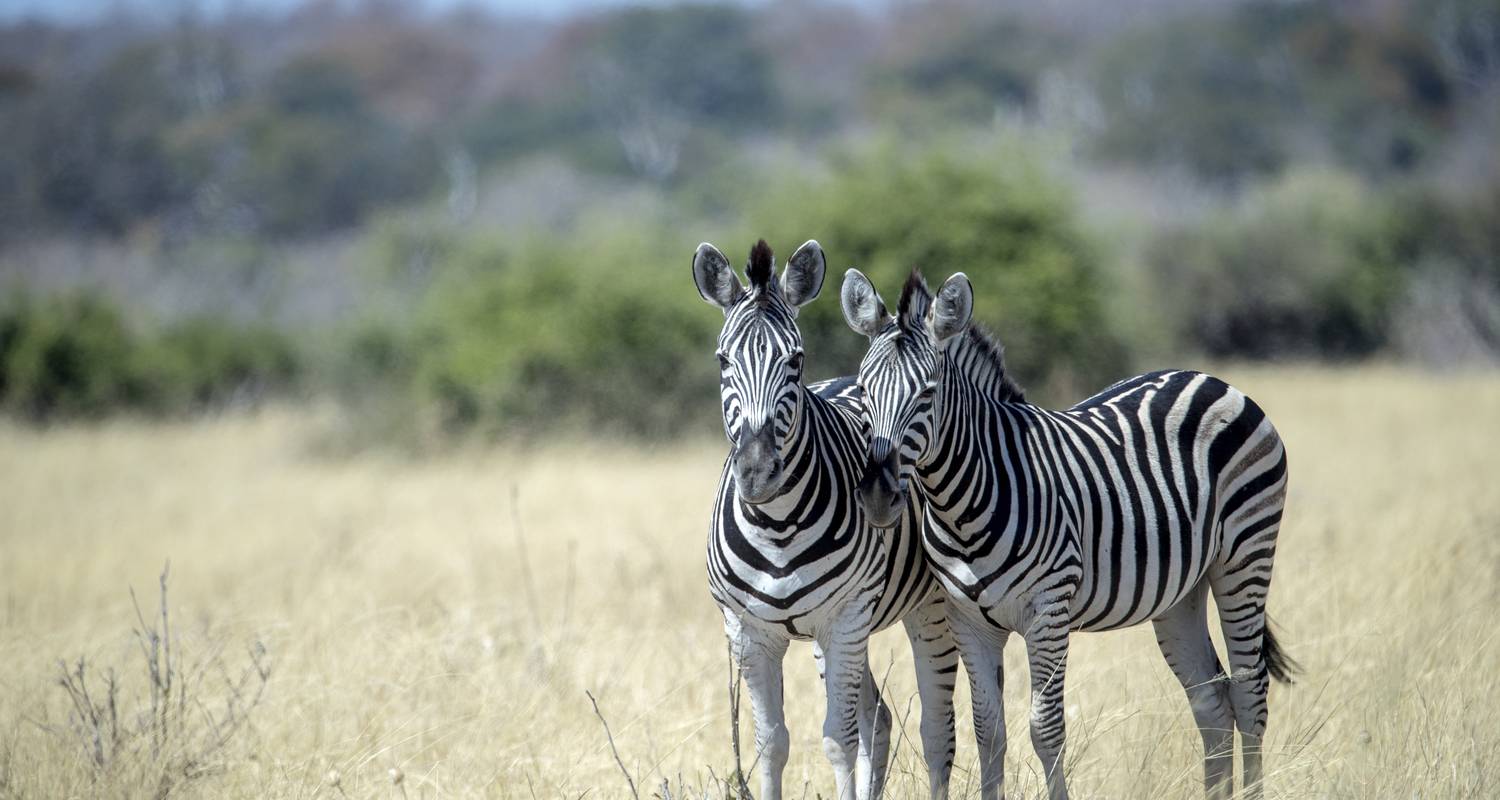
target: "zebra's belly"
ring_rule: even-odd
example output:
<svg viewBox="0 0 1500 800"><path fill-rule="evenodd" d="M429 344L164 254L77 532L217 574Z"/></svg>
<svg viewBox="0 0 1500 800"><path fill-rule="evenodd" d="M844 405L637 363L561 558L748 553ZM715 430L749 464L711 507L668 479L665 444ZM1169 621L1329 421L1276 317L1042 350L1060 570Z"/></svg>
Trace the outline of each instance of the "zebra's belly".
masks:
<svg viewBox="0 0 1500 800"><path fill-rule="evenodd" d="M1063 602L1057 598L1066 595L1072 629L1083 631L1115 630L1147 622L1179 604L1201 581L1218 554L1217 540L1197 530L1185 537L1180 529L1169 526L1139 543L1132 534L1123 538L1128 544L1115 549L1114 538L1092 534L1082 543L1070 535L1051 534L1038 537L1027 545L1016 546L1003 539L991 545L982 536L958 537L941 530L928 533L926 551L932 570L954 604L1005 630L1024 631L1040 603ZM1075 586L1070 594L1054 591L1060 579Z"/></svg>
<svg viewBox="0 0 1500 800"><path fill-rule="evenodd" d="M1062 570L1067 572L1064 582L1071 583L1077 581L1077 569L1061 550L1047 553L1045 559L1008 561L999 548L984 554L967 550L961 541L937 531L929 531L925 539L928 561L934 574L957 611L973 621L982 621L992 627L1008 631L1026 631L1041 604L1057 602L1056 578Z"/></svg>
<svg viewBox="0 0 1500 800"><path fill-rule="evenodd" d="M1073 599L1071 616L1076 631L1103 631L1121 629L1150 621L1176 606L1198 586L1218 556L1219 542L1205 531L1180 529L1169 525L1155 533L1137 537L1129 530L1122 536L1094 534L1083 547L1083 579Z"/></svg>
<svg viewBox="0 0 1500 800"><path fill-rule="evenodd" d="M963 580L939 571L937 580L946 593L950 613L979 625L1005 632L1024 631L1033 614L1030 600L1018 592L986 591L974 594Z"/></svg>

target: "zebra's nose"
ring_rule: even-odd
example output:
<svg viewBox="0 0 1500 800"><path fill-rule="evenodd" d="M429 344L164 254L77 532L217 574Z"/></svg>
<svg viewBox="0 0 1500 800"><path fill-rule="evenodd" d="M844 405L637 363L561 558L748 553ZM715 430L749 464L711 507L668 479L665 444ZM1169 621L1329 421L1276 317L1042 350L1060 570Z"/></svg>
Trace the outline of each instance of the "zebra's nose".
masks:
<svg viewBox="0 0 1500 800"><path fill-rule="evenodd" d="M767 423L757 428L747 424L742 430L732 455L733 469L738 490L742 498L751 503L763 502L774 494L780 488L783 466L775 441L774 425Z"/></svg>
<svg viewBox="0 0 1500 800"><path fill-rule="evenodd" d="M759 461L764 460L776 454L774 439L774 426L769 422L758 425L753 425L747 421L743 427L734 448L734 460Z"/></svg>
<svg viewBox="0 0 1500 800"><path fill-rule="evenodd" d="M878 527L890 527L898 521L905 494L905 481L900 478L896 454L890 447L888 440L884 440L883 456L877 459L872 446L872 455L856 488L856 496L870 521Z"/></svg>

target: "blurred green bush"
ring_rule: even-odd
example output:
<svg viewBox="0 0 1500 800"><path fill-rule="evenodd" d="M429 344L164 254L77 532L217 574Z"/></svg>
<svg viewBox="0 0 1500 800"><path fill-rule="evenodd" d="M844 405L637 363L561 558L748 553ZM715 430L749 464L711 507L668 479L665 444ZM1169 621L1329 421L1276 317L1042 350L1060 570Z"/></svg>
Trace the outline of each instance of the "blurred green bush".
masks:
<svg viewBox="0 0 1500 800"><path fill-rule="evenodd" d="M823 375L852 374L868 344L844 324L836 297L847 267L857 267L872 279L893 311L909 270L920 269L934 288L955 271L966 272L977 294L975 318L1005 345L1008 365L1021 384L1040 390L1039 397L1058 400L1125 375L1131 367L1128 349L1103 312L1108 280L1096 250L1087 239L1066 185L1037 166L1038 153L1020 141L980 147L952 141L916 148L887 143L847 151L835 164L834 177L817 183L784 185L769 193L744 240L764 234L783 257L805 238L816 237L831 259L823 297L803 312L798 322L806 338L810 368Z"/></svg>
<svg viewBox="0 0 1500 800"><path fill-rule="evenodd" d="M604 227L565 237L502 238L494 235L439 233L425 239L391 229L370 244L377 275L401 273L419 247L437 255L431 282L412 313L364 320L349 337L340 382L345 397L368 398L373 390L385 400L362 403L387 436L475 433L518 436L564 428L584 428L600 434L651 438L681 433L684 415L697 420L702 431L713 417L718 382L712 347L720 317L703 304L691 287L688 267L692 245L669 245L638 232Z"/></svg>
<svg viewBox="0 0 1500 800"><path fill-rule="evenodd" d="M365 319L347 338L339 363L343 395L364 409L381 436L444 435L468 431L508 435L564 428L648 439L716 429L717 372L712 352L723 317L697 297L688 268L697 237L712 240L737 260L759 236L772 242L782 260L806 238L818 237L831 258L823 295L800 315L813 377L854 373L867 343L843 323L837 297L845 266L858 265L876 280L892 305L910 267L923 267L934 283L959 270L968 272L981 299L976 315L1010 346L1012 368L1019 379L1042 387L1084 382L1086 388L1125 374L1128 353L1103 316L1103 279L1096 256L1078 227L1070 197L1026 163L1023 151L984 152L970 148L923 148L909 152L887 144L848 151L833 178L776 177L755 191L741 222L728 229L650 220L628 228L608 221L581 221L573 231L512 237L464 232L431 222L424 232L407 223L386 225L368 244L372 280L410 286L414 273L431 276L416 306Z"/></svg>
<svg viewBox="0 0 1500 800"><path fill-rule="evenodd" d="M301 357L287 336L268 329L236 327L214 319L188 320L145 335L129 326L120 310L99 295L83 293L37 299L20 292L0 307L0 407L18 417L36 422L93 417L118 410L154 414L174 414L253 402L269 392L287 390L296 384L302 369Z"/></svg>
<svg viewBox="0 0 1500 800"><path fill-rule="evenodd" d="M1334 171L1295 172L1246 195L1236 208L1213 215L1191 227L1165 232L1148 245L1145 256L1157 293L1159 317L1174 328L1171 338L1182 349L1223 357L1261 358L1291 356L1344 358L1371 354L1386 344L1392 312L1401 298L1405 276L1393 254L1388 209L1368 196L1365 187L1355 178Z"/></svg>

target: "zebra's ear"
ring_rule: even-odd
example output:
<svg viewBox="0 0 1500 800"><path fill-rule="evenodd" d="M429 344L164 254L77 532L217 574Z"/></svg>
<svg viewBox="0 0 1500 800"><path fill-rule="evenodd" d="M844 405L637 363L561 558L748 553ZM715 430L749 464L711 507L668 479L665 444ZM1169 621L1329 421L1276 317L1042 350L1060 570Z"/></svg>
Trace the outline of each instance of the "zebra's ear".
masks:
<svg viewBox="0 0 1500 800"><path fill-rule="evenodd" d="M971 321L973 306L973 292L971 283L964 273L958 272L947 279L938 291L928 313L928 325L934 337L938 342L942 342L963 331Z"/></svg>
<svg viewBox="0 0 1500 800"><path fill-rule="evenodd" d="M890 318L886 307L868 278L856 269L851 268L846 273L841 293L841 303L845 319L851 329L873 339Z"/></svg>
<svg viewBox="0 0 1500 800"><path fill-rule="evenodd" d="M708 302L726 311L737 302L744 290L736 274L723 254L711 244L705 242L699 245L694 257L692 267L694 281L701 296Z"/></svg>
<svg viewBox="0 0 1500 800"><path fill-rule="evenodd" d="M818 296L825 278L826 262L824 254L819 244L814 240L809 240L796 250L785 266L781 280L782 296L795 308L807 304Z"/></svg>

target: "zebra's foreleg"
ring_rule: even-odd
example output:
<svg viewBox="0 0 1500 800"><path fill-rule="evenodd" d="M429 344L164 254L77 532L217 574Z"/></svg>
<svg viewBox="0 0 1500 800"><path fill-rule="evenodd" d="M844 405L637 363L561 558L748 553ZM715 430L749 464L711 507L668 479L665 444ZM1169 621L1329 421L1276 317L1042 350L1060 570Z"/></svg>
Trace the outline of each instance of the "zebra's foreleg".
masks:
<svg viewBox="0 0 1500 800"><path fill-rule="evenodd" d="M1067 795L1062 756L1066 737L1065 722L1064 690L1069 636L1067 605L1058 604L1045 609L1030 626L1025 636L1027 646L1031 689L1030 733L1033 746L1042 764L1051 800L1066 800Z"/></svg>
<svg viewBox="0 0 1500 800"><path fill-rule="evenodd" d="M949 622L969 679L981 779L980 796L982 800L996 800L1004 795L1004 759L1007 747L1003 702L1003 647L1009 632L996 629L982 621L974 621L957 614L950 614Z"/></svg>
<svg viewBox="0 0 1500 800"><path fill-rule="evenodd" d="M834 770L836 783L836 796L842 800L855 800L859 784L856 775L860 749L861 695L864 676L867 671L868 631L861 629L838 628L818 638L824 657L826 697L826 713L823 731L823 749Z"/></svg>
<svg viewBox="0 0 1500 800"><path fill-rule="evenodd" d="M726 631L750 695L756 750L748 759L758 766L761 796L765 800L779 800L782 795L782 775L789 756L790 740L783 709L783 660L789 641L745 626L726 611Z"/></svg>
<svg viewBox="0 0 1500 800"><path fill-rule="evenodd" d="M1153 622L1157 641L1163 655L1186 692L1195 721L1203 740L1205 788L1208 798L1229 798L1233 791L1233 746L1234 718L1231 706L1229 681L1223 670L1210 638L1205 613L1206 581L1180 603Z"/></svg>
<svg viewBox="0 0 1500 800"><path fill-rule="evenodd" d="M920 727L924 757L928 767L930 796L935 800L946 798L955 752L955 724L952 698L958 669L959 654L947 621L947 605L942 592L936 589L925 602L902 620L913 651L921 709Z"/></svg>
<svg viewBox="0 0 1500 800"><path fill-rule="evenodd" d="M860 733L859 759L856 770L858 783L856 795L873 800L882 796L888 766L892 721L892 714L881 693L881 687L867 664L861 686Z"/></svg>

